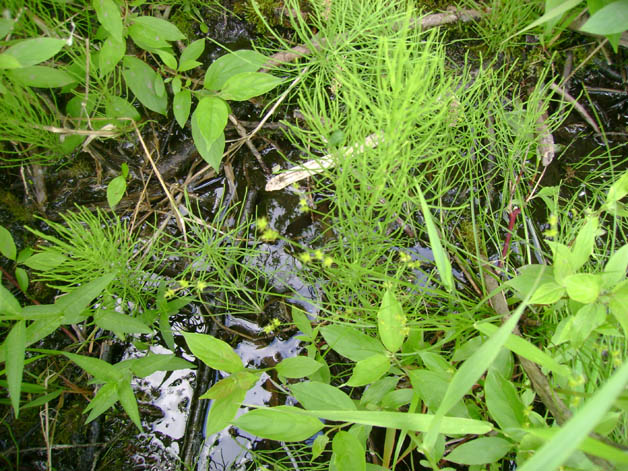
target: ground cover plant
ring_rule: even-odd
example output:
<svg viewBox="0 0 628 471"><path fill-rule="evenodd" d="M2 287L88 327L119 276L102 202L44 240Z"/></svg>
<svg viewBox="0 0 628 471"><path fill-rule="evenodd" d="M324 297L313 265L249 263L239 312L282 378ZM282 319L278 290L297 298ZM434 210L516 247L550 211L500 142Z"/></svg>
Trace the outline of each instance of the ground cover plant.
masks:
<svg viewBox="0 0 628 471"><path fill-rule="evenodd" d="M146 4L96 0L87 14L72 2L48 11L46 2L12 6L0 26L5 41L0 53L3 106L7 107L4 165L70 164L83 150L95 158L102 208L83 205L33 221L28 228L33 246L0 225L0 253L4 258L0 301L3 425L9 431L34 410L42 409L43 469L56 469L55 426L67 402L77 404L89 426L127 419L137 434L150 431L137 382L156 373L195 369L199 388L204 376L213 377L185 408L202 426L186 428L187 440L174 466L203 470L198 442L232 434L249 455L241 469L470 469L626 469L628 299L626 225L628 182L623 144L604 131L605 109L597 108L598 146L590 155L580 155L570 176L552 185L548 175L569 153L571 142L561 149L554 138L583 107L566 92L551 60L543 59L533 72L520 71L525 62L502 63L501 58L527 46L521 35L536 30L550 48L549 33L566 35L571 11L585 2L539 2L518 10L514 1L465 2L466 11L444 12L438 21L478 21L461 33L429 28L426 5L398 1L285 1L278 19L255 1L248 5L268 32L261 48L240 47L207 61L208 37L188 38L167 14L175 4L157 10ZM159 136L152 136L160 116L168 116L209 167L183 163L178 183L167 182ZM235 337L267 343L294 334L301 343L296 355L254 362L244 359ZM147 164L143 168L130 159L103 172L95 140L124 136ZM269 133L263 138L275 148L290 147L271 174L251 141L280 108L284 142ZM586 2L591 18L582 31L598 33L596 15L619 14L625 2ZM248 134L238 116L260 94L270 100ZM481 50L456 49L461 34L471 31ZM253 337L226 319L245 318L258 324ZM0 454L9 468L20 468L19 437L13 437L17 455ZM181 8L194 24L203 13L196 1ZM261 198L285 187L285 206ZM238 167L237 149L245 143L254 155ZM262 383L273 400L260 405L253 397ZM140 351L132 356L111 354L111 345ZM209 211L204 190L216 187ZM16 99L26 104L26 114L15 114ZM89 465L113 466L97 455ZM37 291L43 285L54 294L46 299ZM620 36L607 37L617 51ZM489 25L501 22L500 38ZM294 229L304 219L308 230Z"/></svg>

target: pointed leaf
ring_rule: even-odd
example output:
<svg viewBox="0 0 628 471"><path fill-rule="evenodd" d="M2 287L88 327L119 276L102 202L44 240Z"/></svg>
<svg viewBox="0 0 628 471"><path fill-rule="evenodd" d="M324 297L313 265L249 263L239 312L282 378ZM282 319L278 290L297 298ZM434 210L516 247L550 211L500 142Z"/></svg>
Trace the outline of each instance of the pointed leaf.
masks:
<svg viewBox="0 0 628 471"><path fill-rule="evenodd" d="M56 300L55 305L64 313L64 317L71 319L75 319L80 317L94 299L101 294L104 289L112 282L117 274L106 274L86 284L74 289L69 293Z"/></svg>
<svg viewBox="0 0 628 471"><path fill-rule="evenodd" d="M123 380L123 373L107 362L96 358L66 352L62 354L75 363L84 370L95 378L103 382L116 382Z"/></svg>
<svg viewBox="0 0 628 471"><path fill-rule="evenodd" d="M278 374L287 378L302 378L310 375L322 367L322 364L311 358L303 356L295 356L297 357L286 358L274 367Z"/></svg>
<svg viewBox="0 0 628 471"><path fill-rule="evenodd" d="M45 88L57 88L72 84L78 81L74 76L62 69L44 66L37 65L10 70L6 73L14 80L23 85L32 87Z"/></svg>
<svg viewBox="0 0 628 471"><path fill-rule="evenodd" d="M258 437L279 441L294 442L306 440L321 430L324 425L321 421L314 417L311 417L295 412L299 410L293 407L285 406L279 406L279 407L255 409L241 416L232 423L242 429Z"/></svg>
<svg viewBox="0 0 628 471"><path fill-rule="evenodd" d="M528 30L536 27L540 25L548 22L553 19L561 16L568 11L579 5L584 0L568 0L561 3L555 7L545 12L545 14L517 33L520 34Z"/></svg>
<svg viewBox="0 0 628 471"><path fill-rule="evenodd" d="M204 88L211 90L219 90L229 78L239 73L246 72L256 72L268 59L264 55L252 50L240 50L222 56L213 62L207 70L204 80Z"/></svg>
<svg viewBox="0 0 628 471"><path fill-rule="evenodd" d="M496 437L483 437L464 443L457 447L449 454L444 459L455 463L469 465L482 465L497 462L502 458L513 448L514 444L504 439Z"/></svg>
<svg viewBox="0 0 628 471"><path fill-rule="evenodd" d="M242 370L222 379L213 385L210 389L200 396L200 399L221 399L233 394L238 391L246 393L250 388L254 386L260 376L260 373L252 373L246 370Z"/></svg>
<svg viewBox="0 0 628 471"><path fill-rule="evenodd" d="M116 336L122 340L124 340L125 334L136 333L152 334L153 330L151 329L138 319L133 317L130 315L121 313L108 309L97 309L94 313L94 323L104 330L114 332Z"/></svg>
<svg viewBox="0 0 628 471"><path fill-rule="evenodd" d="M295 398L305 409L316 410L356 410L356 407L352 399L345 393L336 387L323 383L314 381L298 383L291 385L290 389Z"/></svg>
<svg viewBox="0 0 628 471"><path fill-rule="evenodd" d="M84 412L90 412L85 422L88 423L95 419L113 406L118 400L117 384L113 382L102 385L98 391L84 410Z"/></svg>
<svg viewBox="0 0 628 471"><path fill-rule="evenodd" d="M580 31L588 33L602 35L606 36L618 33L622 33L628 29L628 0L617 0L605 6L594 13L580 29Z"/></svg>
<svg viewBox="0 0 628 471"><path fill-rule="evenodd" d="M113 0L93 0L92 3L98 20L106 31L118 42L123 42L123 26L119 8L118 7Z"/></svg>
<svg viewBox="0 0 628 471"><path fill-rule="evenodd" d="M228 107L225 101L219 98L211 96L208 96L201 99L192 115L192 120L196 122L199 130L205 142L208 147L222 134L227 122L229 111Z"/></svg>
<svg viewBox="0 0 628 471"><path fill-rule="evenodd" d="M110 36L104 42L101 48L98 60L99 60L99 71L101 75L105 75L111 73L122 59L126 51L126 43L123 41L119 41Z"/></svg>
<svg viewBox="0 0 628 471"><path fill-rule="evenodd" d="M603 278L603 288L608 289L613 287L626 277L626 270L628 267L628 243L611 255L604 269Z"/></svg>
<svg viewBox="0 0 628 471"><path fill-rule="evenodd" d="M512 382L506 380L501 374L496 371L489 369L484 386L486 400L486 404L489 413L493 420L495 420L502 430L517 428L523 427L525 420L524 412L525 408L518 395Z"/></svg>
<svg viewBox="0 0 628 471"><path fill-rule="evenodd" d="M20 391L21 391L23 369L25 357L26 339L26 328L25 321L21 320L14 324L7 336L5 344L6 354L6 372L8 384L8 390L11 402L16 418L19 416Z"/></svg>
<svg viewBox="0 0 628 471"><path fill-rule="evenodd" d="M4 51L4 54L7 54L17 59L21 67L33 66L51 58L59 52L67 42L63 39L49 38L41 37L23 40L13 45Z"/></svg>
<svg viewBox="0 0 628 471"><path fill-rule="evenodd" d="M312 445L312 460L314 460L321 455L324 451L326 447L329 442L329 437L324 434L319 434L315 439Z"/></svg>
<svg viewBox="0 0 628 471"><path fill-rule="evenodd" d="M183 89L174 95L173 102L173 112L176 120L180 127L184 128L189 116L191 107L191 92L187 89Z"/></svg>
<svg viewBox="0 0 628 471"><path fill-rule="evenodd" d="M0 317L11 319L22 319L22 308L19 303L15 296L0 283Z"/></svg>
<svg viewBox="0 0 628 471"><path fill-rule="evenodd" d="M296 306L292 306L292 318L293 322L298 329L306 336L311 338L313 331L311 323L304 311L300 309Z"/></svg>
<svg viewBox="0 0 628 471"><path fill-rule="evenodd" d="M191 43L185 48L181 54L180 58L179 71L182 72L189 70L193 68L197 65L191 66L193 64L200 64L195 61L201 56L203 52L205 47L205 39L201 38Z"/></svg>
<svg viewBox="0 0 628 471"><path fill-rule="evenodd" d="M125 81L137 99L147 108L163 115L167 115L167 106L168 102L166 94L159 95L155 88L155 83L160 81L163 85L163 79L149 66L146 63L135 57L126 55L123 62L125 67L123 74Z"/></svg>
<svg viewBox="0 0 628 471"><path fill-rule="evenodd" d="M126 180L124 176L120 175L111 180L108 184L106 193L108 205L113 211L117 205L123 197L126 190Z"/></svg>
<svg viewBox="0 0 628 471"><path fill-rule="evenodd" d="M562 281L565 287L568 295L571 299L580 303L587 304L595 302L600 294L602 280L601 275L584 273L578 273L567 277Z"/></svg>
<svg viewBox="0 0 628 471"><path fill-rule="evenodd" d="M205 436L207 437L224 429L232 422L240 407L246 395L246 390L240 389L235 389L233 393L214 400L210 408L206 424Z"/></svg>
<svg viewBox="0 0 628 471"><path fill-rule="evenodd" d="M229 78L219 92L219 96L225 100L244 101L268 92L283 82L283 79L274 76L266 73L254 72L241 72Z"/></svg>
<svg viewBox="0 0 628 471"><path fill-rule="evenodd" d="M357 362L352 375L346 384L352 387L357 387L366 385L374 382L380 379L383 375L387 373L390 368L390 361L387 355L383 354L376 354Z"/></svg>
<svg viewBox="0 0 628 471"><path fill-rule="evenodd" d="M366 471L365 450L364 446L354 434L344 431L339 431L334 436L332 443L332 447L333 453L332 458L336 471Z"/></svg>
<svg viewBox="0 0 628 471"><path fill-rule="evenodd" d="M141 25L146 28L153 30L158 33L161 38L167 41L173 41L182 40L186 38L184 34L172 23L164 19L152 16L140 16L132 19L133 23Z"/></svg>
<svg viewBox="0 0 628 471"><path fill-rule="evenodd" d="M378 332L381 340L388 351L394 353L400 350L406 335L406 318L401 305L395 296L393 290L389 288L384 294L378 314Z"/></svg>
<svg viewBox="0 0 628 471"><path fill-rule="evenodd" d="M139 412L137 401L132 388L130 380L124 380L117 383L118 398L128 416L140 431L143 432Z"/></svg>
<svg viewBox="0 0 628 471"><path fill-rule="evenodd" d="M320 331L327 344L334 350L341 355L353 361L359 361L367 358L377 353L386 353L385 349L379 340L364 334L355 328L346 326L335 325L323 326Z"/></svg>
<svg viewBox="0 0 628 471"><path fill-rule="evenodd" d="M188 346L194 355L204 363L214 369L232 373L245 369L240 358L235 352L229 344L210 335L184 332L183 334Z"/></svg>
<svg viewBox="0 0 628 471"><path fill-rule="evenodd" d="M21 263L34 270L43 271L48 271L53 269L64 263L67 259L65 256L57 252L45 250L43 252L37 253L31 256Z"/></svg>

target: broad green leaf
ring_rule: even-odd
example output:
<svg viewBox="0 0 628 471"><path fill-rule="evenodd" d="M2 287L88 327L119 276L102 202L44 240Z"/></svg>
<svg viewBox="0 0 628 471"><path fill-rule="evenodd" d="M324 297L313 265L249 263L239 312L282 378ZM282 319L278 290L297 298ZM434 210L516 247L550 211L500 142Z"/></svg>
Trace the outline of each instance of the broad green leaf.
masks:
<svg viewBox="0 0 628 471"><path fill-rule="evenodd" d="M205 39L201 38L193 42L186 47L181 54L179 62L179 71L182 72L189 70L195 67L201 63L195 61L200 57L203 52L205 47Z"/></svg>
<svg viewBox="0 0 628 471"><path fill-rule="evenodd" d="M386 410L397 410L402 406L410 404L412 400L415 395L415 391L409 388L402 388L390 392L385 395L384 396L381 401L381 407Z"/></svg>
<svg viewBox="0 0 628 471"><path fill-rule="evenodd" d="M607 314L606 307L598 303L588 304L581 307L573 318L569 328L569 340L571 340L573 348L580 348L595 329L604 324Z"/></svg>
<svg viewBox="0 0 628 471"><path fill-rule="evenodd" d="M329 437L325 434L319 434L315 439L312 444L312 460L314 460L320 456L324 451L329 441Z"/></svg>
<svg viewBox="0 0 628 471"><path fill-rule="evenodd" d="M53 318L40 320L31 323L26 329L26 347L27 347L35 343L49 335L53 332L56 331L61 324L61 314ZM0 348L0 362L6 361L6 351L4 348Z"/></svg>
<svg viewBox="0 0 628 471"><path fill-rule="evenodd" d="M15 277L21 290L25 293L27 292L29 284L29 280L28 273L23 268L19 267L18 266L15 270Z"/></svg>
<svg viewBox="0 0 628 471"><path fill-rule="evenodd" d="M127 30L130 37L137 46L147 51L155 53L161 50L165 50L169 51L171 46L163 37L159 32L153 29L137 23L134 23L129 26Z"/></svg>
<svg viewBox="0 0 628 471"><path fill-rule="evenodd" d="M0 70L5 69L16 69L22 67L18 60L14 57L5 53L0 53ZM0 89L0 93L5 93L1 87Z"/></svg>
<svg viewBox="0 0 628 471"><path fill-rule="evenodd" d="M21 67L26 67L35 65L50 59L60 51L66 43L64 39L48 38L41 37L22 40L6 49L3 53L13 56L18 60Z"/></svg>
<svg viewBox="0 0 628 471"><path fill-rule="evenodd" d="M107 383L117 383L120 381L124 380L124 374L108 362L92 357L66 352L61 353L84 370L98 380Z"/></svg>
<svg viewBox="0 0 628 471"><path fill-rule="evenodd" d="M429 370L437 372L448 372L453 371L452 365L440 355L434 352L424 351L417 352L418 353L422 361Z"/></svg>
<svg viewBox="0 0 628 471"><path fill-rule="evenodd" d="M155 51L155 52L166 66L174 70L177 70L177 61L175 57L171 52L164 50L159 49Z"/></svg>
<svg viewBox="0 0 628 471"><path fill-rule="evenodd" d="M240 50L222 56L213 62L207 70L204 80L204 88L215 91L221 89L228 79L239 73L246 72L256 72L268 59L264 55L252 50Z"/></svg>
<svg viewBox="0 0 628 471"><path fill-rule="evenodd" d="M176 120L180 127L184 128L189 116L191 107L191 92L187 89L183 89L174 95L173 102L173 112Z"/></svg>
<svg viewBox="0 0 628 471"><path fill-rule="evenodd" d="M572 9L580 4L584 0L568 0L563 2L550 10L545 12L546 13L516 34L522 34L522 33L545 23L553 19L563 15L566 12Z"/></svg>
<svg viewBox="0 0 628 471"><path fill-rule="evenodd" d="M292 318L293 322L298 329L306 336L310 338L312 337L313 331L311 323L304 311L296 306L292 306Z"/></svg>
<svg viewBox="0 0 628 471"><path fill-rule="evenodd" d="M287 358L283 360L274 367L278 374L287 378L302 378L310 375L322 367L322 364L311 358L303 356L297 356L295 357Z"/></svg>
<svg viewBox="0 0 628 471"><path fill-rule="evenodd" d="M355 362L365 359L377 353L387 353L380 341L361 332L353 327L334 325L328 325L320 329L321 334L329 346L339 354Z"/></svg>
<svg viewBox="0 0 628 471"><path fill-rule="evenodd" d="M25 306L22 310L23 315L26 320L39 320L57 318L62 314L62 310L55 304L40 304L38 305L29 305Z"/></svg>
<svg viewBox="0 0 628 471"><path fill-rule="evenodd" d="M438 231L434 223L427 203L420 188L417 185L416 189L419 197L422 212L427 230L431 248L433 253L436 266L442 282L446 289L450 292L454 290L454 283L452 269L448 256L441 243Z"/></svg>
<svg viewBox="0 0 628 471"><path fill-rule="evenodd" d="M242 370L222 379L213 385L210 389L200 396L200 399L221 399L239 391L247 391L254 386L259 378L261 373L252 373L246 370Z"/></svg>
<svg viewBox="0 0 628 471"><path fill-rule="evenodd" d="M466 360L470 356L480 347L484 340L480 337L474 337L464 343L459 347L455 349L451 359L452 362L458 362Z"/></svg>
<svg viewBox="0 0 628 471"><path fill-rule="evenodd" d="M596 274L581 273L566 277L563 281L565 287L568 295L571 299L580 303L587 304L595 302L600 294L602 280L601 276Z"/></svg>
<svg viewBox="0 0 628 471"><path fill-rule="evenodd" d="M6 372L8 384L8 391L16 419L19 415L19 408L23 369L24 368L26 341L26 320L21 320L14 324L7 336L4 346L6 353Z"/></svg>
<svg viewBox="0 0 628 471"><path fill-rule="evenodd" d="M140 358L133 358L119 363L114 366L128 368L136 376L142 378L149 376L158 371L170 371L184 369L194 369L197 367L192 363L187 361L172 354L157 354L150 352L145 356Z"/></svg>
<svg viewBox="0 0 628 471"><path fill-rule="evenodd" d="M245 369L241 360L229 344L210 335L184 332L183 335L189 348L193 354L205 364L214 369L232 373Z"/></svg>
<svg viewBox="0 0 628 471"><path fill-rule="evenodd" d="M127 314L120 313L113 310L101 309L97 309L94 314L94 321L96 325L105 330L113 332L116 336L122 340L124 340L126 334L137 333L151 334L153 331L141 321Z"/></svg>
<svg viewBox="0 0 628 471"><path fill-rule="evenodd" d="M60 396L62 393L67 392L63 389L58 389L56 390L30 401L22 406L21 409L26 409L31 408L40 407L53 400Z"/></svg>
<svg viewBox="0 0 628 471"><path fill-rule="evenodd" d="M232 422L242 403L246 394L246 390L240 389L236 389L233 393L217 399L212 402L207 419L205 433L203 434L207 437L224 429Z"/></svg>
<svg viewBox="0 0 628 471"><path fill-rule="evenodd" d="M166 94L158 95L155 89L155 82L163 79L149 66L146 63L135 57L126 55L123 61L125 67L123 74L125 81L133 93L142 104L147 108L163 115L167 115L167 106L168 102Z"/></svg>
<svg viewBox="0 0 628 471"><path fill-rule="evenodd" d="M448 411L469 391L498 355L500 349L504 346L527 306L527 300L524 300L506 322L470 357L461 365L455 374L439 407L435 414L434 420L424 440L424 444L428 450L433 450L439 430L439 423Z"/></svg>
<svg viewBox="0 0 628 471"><path fill-rule="evenodd" d="M369 405L378 405L385 395L391 391L393 391L399 382L399 378L392 376L387 376L373 383L364 391L360 400L360 405L369 410ZM322 409L320 406L316 409Z"/></svg>
<svg viewBox="0 0 628 471"><path fill-rule="evenodd" d="M0 317L11 319L22 319L22 308L19 303L19 302L8 289L6 289L0 282Z"/></svg>
<svg viewBox="0 0 628 471"><path fill-rule="evenodd" d="M138 111L133 105L123 98L116 96L109 96L105 104L105 110L108 117L115 118L130 118L136 121L139 121L141 117Z"/></svg>
<svg viewBox="0 0 628 471"><path fill-rule="evenodd" d="M83 411L84 413L89 412L89 416L85 419L87 424L111 408L118 400L118 393L117 386L115 382L107 383L100 387L97 393Z"/></svg>
<svg viewBox="0 0 628 471"><path fill-rule="evenodd" d="M366 471L365 450L364 446L355 435L345 431L339 431L334 436L332 443L332 448L333 452L332 457L333 464L335 467L336 471Z"/></svg>
<svg viewBox="0 0 628 471"><path fill-rule="evenodd" d="M388 288L383 296L380 308L378 312L378 332L381 340L388 351L395 353L400 350L406 335L407 330L405 314L401 305L395 296L393 290Z"/></svg>
<svg viewBox="0 0 628 471"><path fill-rule="evenodd" d="M345 393L339 389L328 384L314 381L303 382L290 385L290 390L295 398L305 409L314 410L356 410L356 407L352 399Z"/></svg>
<svg viewBox="0 0 628 471"><path fill-rule="evenodd" d="M3 39L13 30L14 25L16 21L12 19L8 18L0 18L0 38Z"/></svg>
<svg viewBox="0 0 628 471"><path fill-rule="evenodd" d="M625 279L626 275L626 270L628 267L628 244L626 244L611 255L605 266L602 276L603 280L602 285L604 289L608 289L613 288L616 284Z"/></svg>
<svg viewBox="0 0 628 471"><path fill-rule="evenodd" d="M617 181L613 183L609 189L606 199L605 205L612 214L616 213L618 206L618 202L628 194L628 172L625 172Z"/></svg>
<svg viewBox="0 0 628 471"><path fill-rule="evenodd" d="M514 278L506 282L506 284L516 290L519 297L522 299L532 293L532 289L537 285L537 277L540 277L538 287L547 283L554 282L553 267L539 264L529 264L518 269L518 275Z"/></svg>
<svg viewBox="0 0 628 471"><path fill-rule="evenodd" d="M64 87L78 81L75 77L64 70L57 68L36 65L7 71L7 74L14 80L22 85L41 88L53 88Z"/></svg>
<svg viewBox="0 0 628 471"><path fill-rule="evenodd" d="M214 141L222 134L228 120L229 110L225 101L219 98L211 96L207 96L199 100L199 102L192 115L192 120L196 122L201 135L205 141L206 146L211 146Z"/></svg>
<svg viewBox="0 0 628 471"><path fill-rule="evenodd" d="M74 289L69 293L57 299L55 303L59 309L63 312L65 320L69 323L74 323L78 321L71 322L70 320L79 319L83 312L88 308L90 304L113 280L117 274L107 274Z"/></svg>
<svg viewBox="0 0 628 471"><path fill-rule="evenodd" d="M173 24L166 20L152 16L140 16L132 19L133 23L136 24L141 25L146 28L151 29L158 33L160 37L167 41L174 41L186 39L185 35Z"/></svg>
<svg viewBox="0 0 628 471"><path fill-rule="evenodd" d="M555 282L550 282L539 286L532 296L530 300L530 304L552 304L562 298L566 291L564 287Z"/></svg>
<svg viewBox="0 0 628 471"><path fill-rule="evenodd" d="M121 43L123 42L123 26L119 8L118 7L113 0L93 0L92 3L98 20L106 31L117 41Z"/></svg>
<svg viewBox="0 0 628 471"><path fill-rule="evenodd" d="M499 426L504 432L508 429L515 429L523 427L526 420L524 412L525 408L518 395L513 383L504 378L501 374L489 368L484 385L485 396L487 409L491 417Z"/></svg>
<svg viewBox="0 0 628 471"><path fill-rule="evenodd" d="M610 311L622 327L626 336L628 336L628 280L626 280L615 287L610 296L609 305Z"/></svg>
<svg viewBox="0 0 628 471"><path fill-rule="evenodd" d="M311 416L333 421L350 422L357 424L369 425L386 428L403 429L410 431L425 432L429 429L434 419L435 415L402 412L382 411L355 411L311 410L295 409L293 413ZM464 418L450 417L443 417L438 428L439 433L447 435L484 434L489 433L493 428L489 422Z"/></svg>
<svg viewBox="0 0 628 471"><path fill-rule="evenodd" d="M619 0L611 3L602 8L598 11L594 13L580 29L583 32L607 36L612 34L621 33L628 30L628 0Z"/></svg>
<svg viewBox="0 0 628 471"><path fill-rule="evenodd" d="M346 384L349 386L356 387L363 386L374 382L380 379L383 375L387 373L390 368L390 360L386 354L376 354L357 362L356 363L352 375Z"/></svg>
<svg viewBox="0 0 628 471"><path fill-rule="evenodd" d="M49 251L43 250L45 251L32 255L21 263L32 269L40 271L47 271L55 268L64 263L67 259L65 256L57 252Z"/></svg>
<svg viewBox="0 0 628 471"><path fill-rule="evenodd" d="M141 432L143 432L139 412L138 405L129 379L125 379L118 382L117 385L118 398L126 413L139 430Z"/></svg>
<svg viewBox="0 0 628 471"><path fill-rule="evenodd" d="M554 471L567 460L572 453L576 450L612 406L616 398L623 392L628 381L628 362L626 362L615 371L608 381L589 398L583 407L576 412L561 428L559 432L555 434L553 438L544 445L527 461L518 467L518 471Z"/></svg>
<svg viewBox="0 0 628 471"><path fill-rule="evenodd" d="M455 463L467 465L479 465L497 462L507 454L513 447L514 443L498 437L482 437L464 443L456 448L444 458L447 460Z"/></svg>
<svg viewBox="0 0 628 471"><path fill-rule="evenodd" d="M574 267L577 270L582 267L593 253L595 242L595 238L598 232L599 221L597 216L590 216L587 220L583 227L579 231L572 249L573 253Z"/></svg>
<svg viewBox="0 0 628 471"><path fill-rule="evenodd" d="M225 100L244 101L257 96L265 94L283 82L283 79L274 76L266 73L254 72L241 72L227 79L226 83L222 87L219 92L219 96Z"/></svg>
<svg viewBox="0 0 628 471"><path fill-rule="evenodd" d="M558 375L568 378L571 374L569 367L559 363L553 358L528 341L520 337L513 334L508 337L505 346L514 353L527 359ZM499 329L495 325L485 322L473 324L475 328L486 335L492 335Z"/></svg>
<svg viewBox="0 0 628 471"><path fill-rule="evenodd" d="M126 51L126 43L123 41L119 41L111 37L109 37L103 42L98 59L99 61L99 72L103 76L112 72L116 66L122 59Z"/></svg>
<svg viewBox="0 0 628 471"><path fill-rule="evenodd" d="M547 241L547 244L551 247L553 254L554 280L559 284L562 285L565 278L575 273L575 266L574 257L569 247L558 242L552 241Z"/></svg>
<svg viewBox="0 0 628 471"><path fill-rule="evenodd" d="M255 409L237 418L233 423L236 426L255 436L279 441L294 442L303 441L316 434L323 428L324 424L316 418L298 413L299 409L287 406L279 406L279 407Z"/></svg>
<svg viewBox="0 0 628 471"><path fill-rule="evenodd" d="M225 137L224 132L212 143L208 146L200 131L197 121L193 116L191 120L191 126L193 141L200 155L217 173L224 153L225 143Z"/></svg>
<svg viewBox="0 0 628 471"><path fill-rule="evenodd" d="M591 437L586 437L578 447L580 450L590 455L597 456L613 463L628 464L628 453L618 448ZM560 429L556 427L551 428L539 429L528 429L529 433L546 441L550 440L558 433Z"/></svg>
<svg viewBox="0 0 628 471"><path fill-rule="evenodd" d="M108 203L111 210L114 210L117 205L123 197L126 190L126 180L124 176L120 175L111 180L108 184L106 194Z"/></svg>
<svg viewBox="0 0 628 471"><path fill-rule="evenodd" d="M412 386L419 396L428 407L428 411L433 412L437 410L441 403L452 380L452 375L442 371L432 371L420 369L412 369L408 373ZM450 410L448 415L458 417L467 417L468 413L466 408L460 399Z"/></svg>

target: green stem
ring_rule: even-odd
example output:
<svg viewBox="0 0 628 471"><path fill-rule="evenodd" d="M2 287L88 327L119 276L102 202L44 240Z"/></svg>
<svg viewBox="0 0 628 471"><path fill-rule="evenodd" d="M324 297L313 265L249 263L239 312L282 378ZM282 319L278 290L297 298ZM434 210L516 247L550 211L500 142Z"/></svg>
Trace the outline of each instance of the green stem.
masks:
<svg viewBox="0 0 628 471"><path fill-rule="evenodd" d="M384 448L383 454L382 467L385 469L389 469L390 463L391 458L394 446L396 434L396 429L391 428L387 428L386 432Z"/></svg>

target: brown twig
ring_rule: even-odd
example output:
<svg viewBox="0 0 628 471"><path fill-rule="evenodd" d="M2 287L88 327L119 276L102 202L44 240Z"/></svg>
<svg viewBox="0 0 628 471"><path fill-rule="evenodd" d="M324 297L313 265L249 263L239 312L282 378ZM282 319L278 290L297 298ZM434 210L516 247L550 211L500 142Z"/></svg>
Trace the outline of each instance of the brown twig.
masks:
<svg viewBox="0 0 628 471"><path fill-rule="evenodd" d="M600 129L597 124L592 118L583 106L579 104L575 98L571 96L568 92L557 85L551 82L550 88L564 99L573 105L574 108L594 130L597 134L601 134Z"/></svg>

